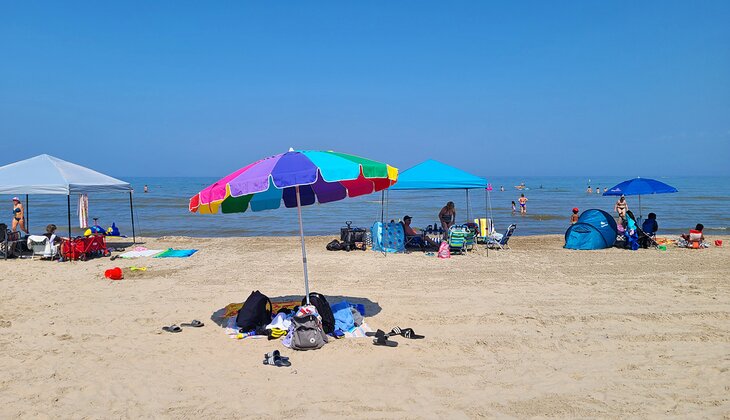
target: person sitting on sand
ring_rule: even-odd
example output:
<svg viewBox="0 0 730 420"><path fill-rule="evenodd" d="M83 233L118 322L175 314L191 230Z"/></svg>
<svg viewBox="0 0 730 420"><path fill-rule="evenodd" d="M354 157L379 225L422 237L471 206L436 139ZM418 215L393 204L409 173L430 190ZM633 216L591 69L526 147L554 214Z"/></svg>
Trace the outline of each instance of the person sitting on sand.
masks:
<svg viewBox="0 0 730 420"><path fill-rule="evenodd" d="M427 236L422 234L415 228L411 227L412 217L407 215L403 217L403 223L404 233L407 239L406 243L410 243L415 245L420 246L424 245L424 242L429 245L436 247L440 245Z"/></svg>
<svg viewBox="0 0 730 420"><path fill-rule="evenodd" d="M694 242L700 243L704 242L705 238L703 233L704 225L698 222L694 230L690 230L689 234L682 234L680 237L691 244Z"/></svg>
<svg viewBox="0 0 730 420"><path fill-rule="evenodd" d="M579 209L577 207L572 209L572 214L570 220L571 225L577 223L579 218L578 213L579 213Z"/></svg>
<svg viewBox="0 0 730 420"><path fill-rule="evenodd" d="M627 212L629 208L624 195L621 195L619 199L615 204L614 209L617 213L619 217L622 221L625 220L626 216L626 212Z"/></svg>

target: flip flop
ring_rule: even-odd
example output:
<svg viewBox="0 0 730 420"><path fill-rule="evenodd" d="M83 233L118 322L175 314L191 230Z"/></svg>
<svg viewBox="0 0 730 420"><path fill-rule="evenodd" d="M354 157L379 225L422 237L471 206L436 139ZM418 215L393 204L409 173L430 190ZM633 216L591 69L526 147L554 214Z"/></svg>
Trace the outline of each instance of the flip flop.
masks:
<svg viewBox="0 0 730 420"><path fill-rule="evenodd" d="M181 323L180 326L185 327L193 327L197 328L205 326L204 325L204 323L198 320L193 320L189 323Z"/></svg>
<svg viewBox="0 0 730 420"><path fill-rule="evenodd" d="M289 359L289 357L281 355L279 350L275 350L272 352L268 353L264 355L264 360L269 359L273 357L279 357L284 361L288 361Z"/></svg>
<svg viewBox="0 0 730 420"><path fill-rule="evenodd" d="M415 334L412 328L408 328L402 329L396 326L391 331L388 335L389 337L391 336L400 335L405 338L410 339L422 339L426 336Z"/></svg>
<svg viewBox="0 0 730 420"><path fill-rule="evenodd" d="M170 325L172 326L166 326L162 328L162 330L171 333L177 333L182 332L182 328L180 326L174 325Z"/></svg>
<svg viewBox="0 0 730 420"><path fill-rule="evenodd" d="M397 347L398 346L398 342L388 340L386 336L379 336L373 340L373 344L377 346Z"/></svg>
<svg viewBox="0 0 730 420"><path fill-rule="evenodd" d="M289 367L292 365L291 364L288 359L284 359L280 356L273 356L263 360L263 364L266 365L270 365L278 367Z"/></svg>

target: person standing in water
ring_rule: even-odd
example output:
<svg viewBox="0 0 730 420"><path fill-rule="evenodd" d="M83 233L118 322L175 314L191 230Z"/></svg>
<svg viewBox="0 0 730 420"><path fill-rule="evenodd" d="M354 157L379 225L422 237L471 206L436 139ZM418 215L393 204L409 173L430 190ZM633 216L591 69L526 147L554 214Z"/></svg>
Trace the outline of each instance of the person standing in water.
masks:
<svg viewBox="0 0 730 420"><path fill-rule="evenodd" d="M143 191L144 193L148 193L148 185L146 184L145 183Z"/></svg>
<svg viewBox="0 0 730 420"><path fill-rule="evenodd" d="M572 209L572 214L570 220L571 225L577 223L579 219L579 214L578 216L579 210L577 207Z"/></svg>
<svg viewBox="0 0 730 420"><path fill-rule="evenodd" d="M523 193L519 199L518 200L518 201L520 205L520 213L524 216L527 212L526 208L526 204L528 200Z"/></svg>
<svg viewBox="0 0 730 420"><path fill-rule="evenodd" d="M28 235L29 232L25 225L24 208L18 197L13 197L13 211L12 230L13 232L17 231L18 227L24 232Z"/></svg>
<svg viewBox="0 0 730 420"><path fill-rule="evenodd" d="M593 191L591 187L592 186L588 186L587 190L586 191L587 194L592 194Z"/></svg>
<svg viewBox="0 0 730 420"><path fill-rule="evenodd" d="M516 211L516 205L515 201L513 201L511 202L512 206L512 215L515 215Z"/></svg>

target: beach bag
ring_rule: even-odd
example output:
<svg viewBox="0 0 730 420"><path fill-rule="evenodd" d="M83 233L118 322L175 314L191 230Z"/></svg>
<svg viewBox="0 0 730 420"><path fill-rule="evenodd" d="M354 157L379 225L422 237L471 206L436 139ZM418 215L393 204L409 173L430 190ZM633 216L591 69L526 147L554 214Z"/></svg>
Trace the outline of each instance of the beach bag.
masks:
<svg viewBox="0 0 730 420"><path fill-rule="evenodd" d="M438 259L439 258L443 259L450 258L450 251L448 241L442 241L439 247L438 255Z"/></svg>
<svg viewBox="0 0 730 420"><path fill-rule="evenodd" d="M325 296L315 292L310 292L309 296L310 304L314 305L322 319L322 326L325 334L329 334L333 332L335 328L335 319L331 308ZM302 301L302 306L306 305L306 297Z"/></svg>
<svg viewBox="0 0 730 420"><path fill-rule="evenodd" d="M317 315L311 314L300 317L296 316L292 318L292 334L290 348L294 350L313 350L321 348L327 341L326 336Z"/></svg>
<svg viewBox="0 0 730 420"><path fill-rule="evenodd" d="M271 302L267 296L257 290L252 292L238 312L236 320L236 325L241 329L247 331L254 330L258 327L263 327L270 323L272 319L272 306Z"/></svg>
<svg viewBox="0 0 730 420"><path fill-rule="evenodd" d="M335 251L342 250L342 245L339 241L335 239L326 245L326 249L329 251Z"/></svg>

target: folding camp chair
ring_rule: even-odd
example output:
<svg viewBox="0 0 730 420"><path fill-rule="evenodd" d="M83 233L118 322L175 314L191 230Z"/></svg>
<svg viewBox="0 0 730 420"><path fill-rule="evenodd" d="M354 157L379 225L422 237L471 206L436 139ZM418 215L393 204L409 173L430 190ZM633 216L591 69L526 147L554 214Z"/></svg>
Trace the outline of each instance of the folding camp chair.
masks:
<svg viewBox="0 0 730 420"><path fill-rule="evenodd" d="M7 260L8 257L17 254L17 245L20 241L20 232L13 232L7 228L7 225L0 223L0 254L2 254L3 258Z"/></svg>
<svg viewBox="0 0 730 420"><path fill-rule="evenodd" d="M449 229L448 236L448 241L450 249L453 252L464 253L473 247L474 241L474 233L464 226L454 225Z"/></svg>
<svg viewBox="0 0 730 420"><path fill-rule="evenodd" d="M474 223L477 225L477 229L475 238L477 243L486 243L488 239L494 231L494 227L492 219L486 218L477 218L479 219L474 219Z"/></svg>
<svg viewBox="0 0 730 420"><path fill-rule="evenodd" d="M489 238L487 241L487 247L493 249L503 249L501 250L509 249L508 242L510 238L514 232L516 228L516 224L511 224L501 239L497 240Z"/></svg>

